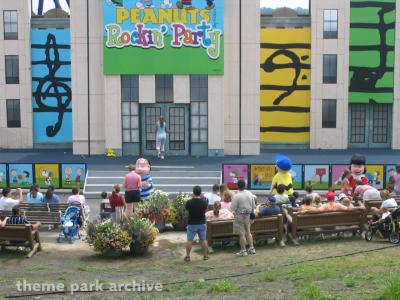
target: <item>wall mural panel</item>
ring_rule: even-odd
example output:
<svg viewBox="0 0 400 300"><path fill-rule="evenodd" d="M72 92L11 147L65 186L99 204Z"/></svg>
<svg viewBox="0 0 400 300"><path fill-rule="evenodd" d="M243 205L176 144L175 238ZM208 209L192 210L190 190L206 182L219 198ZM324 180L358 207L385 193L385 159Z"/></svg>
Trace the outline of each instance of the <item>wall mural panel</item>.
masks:
<svg viewBox="0 0 400 300"><path fill-rule="evenodd" d="M271 28L261 29L261 46L260 85L261 93L260 138L261 142L270 143L308 143L310 139L310 84L311 44L311 32L309 28L291 28L283 29Z"/></svg>
<svg viewBox="0 0 400 300"><path fill-rule="evenodd" d="M50 29L48 30L31 30L32 74L32 89L33 121L34 143L72 143L72 109L71 76L70 39L70 29L57 30Z"/></svg>
<svg viewBox="0 0 400 300"><path fill-rule="evenodd" d="M393 103L394 69L394 58L396 7L396 0L351 0L350 37L350 76L349 99L349 103L368 103L371 101L378 103Z"/></svg>

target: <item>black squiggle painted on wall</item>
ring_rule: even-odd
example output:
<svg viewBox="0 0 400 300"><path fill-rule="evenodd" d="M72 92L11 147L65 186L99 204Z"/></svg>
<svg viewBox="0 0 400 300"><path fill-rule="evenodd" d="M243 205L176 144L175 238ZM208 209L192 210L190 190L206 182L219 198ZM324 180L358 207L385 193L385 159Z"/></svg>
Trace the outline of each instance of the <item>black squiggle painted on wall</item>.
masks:
<svg viewBox="0 0 400 300"><path fill-rule="evenodd" d="M375 93L393 93L393 87L377 87L379 80L381 80L387 72L393 72L393 67L387 66L387 60L389 52L394 52L394 47L387 44L387 32L390 30L395 28L395 22L385 23L385 15L395 11L396 4L394 3L376 1L372 2L357 2L351 1L351 9L364 8L381 8L377 13L379 18L379 23L351 23L350 28L367 29L375 31L379 30L379 45L364 45L350 46L350 51L358 52L367 51L379 51L379 65L376 67L370 67L350 66L350 69L353 73L350 83L349 92ZM376 96L372 96L372 98L377 98ZM378 99L367 99L370 100L376 100ZM368 98L371 96L367 95Z"/></svg>
<svg viewBox="0 0 400 300"><path fill-rule="evenodd" d="M41 78L32 77L32 81L38 81L38 85L36 91L32 94L38 107L33 109L34 112L51 112L58 113L58 121L53 125L46 126L46 135L49 137L55 137L60 130L62 126L64 115L67 112L72 112L72 109L68 108L72 100L71 87L64 82L71 82L70 78L57 77L56 74L61 65L70 64L70 62L61 62L60 59L59 49L70 49L70 45L57 45L56 37L53 34L49 33L47 37L46 45L39 45L35 44L30 47L37 49L45 49L45 61L33 61L32 65L42 64L47 66L48 74ZM57 106L51 106L45 103L46 98L55 98L57 101ZM51 54L53 54L54 59L52 59Z"/></svg>

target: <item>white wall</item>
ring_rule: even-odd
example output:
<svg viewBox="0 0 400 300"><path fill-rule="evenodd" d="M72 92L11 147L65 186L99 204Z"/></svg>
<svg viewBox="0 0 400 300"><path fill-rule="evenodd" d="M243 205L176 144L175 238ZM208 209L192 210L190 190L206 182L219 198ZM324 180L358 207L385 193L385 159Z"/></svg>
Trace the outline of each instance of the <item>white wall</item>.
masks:
<svg viewBox="0 0 400 300"><path fill-rule="evenodd" d="M31 9L30 4L30 0L4 1L0 1L0 148L33 148L32 123L32 100L31 73L30 68L31 64L30 43L30 15ZM17 10L18 16L18 40L4 40L3 15L3 10ZM21 128L7 128L7 120L6 99L20 99L21 119ZM5 84L5 55L19 55L19 84Z"/></svg>
<svg viewBox="0 0 400 300"><path fill-rule="evenodd" d="M348 145L348 97L349 75L349 55L350 1L346 0L325 0L323 1L312 1L311 11L312 19L311 35L312 33L311 52L312 56L311 63L311 136L310 147L313 149L346 149ZM338 9L338 39L323 39L323 13L324 9ZM336 128L322 128L322 99L337 99ZM323 54L337 54L337 84L323 84Z"/></svg>

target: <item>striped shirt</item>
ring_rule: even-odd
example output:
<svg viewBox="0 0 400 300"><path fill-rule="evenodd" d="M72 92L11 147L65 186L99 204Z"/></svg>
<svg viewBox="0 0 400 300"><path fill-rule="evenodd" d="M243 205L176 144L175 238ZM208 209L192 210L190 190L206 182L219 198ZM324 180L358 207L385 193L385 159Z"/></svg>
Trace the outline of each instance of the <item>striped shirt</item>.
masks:
<svg viewBox="0 0 400 300"><path fill-rule="evenodd" d="M141 180L142 180L142 185L144 181L148 183L148 187L144 188L141 189L141 200L147 200L150 198L153 191L153 180L151 176L149 175L145 175L147 176L143 176Z"/></svg>
<svg viewBox="0 0 400 300"><path fill-rule="evenodd" d="M28 224L29 226L30 222L23 216L9 216L7 222L7 224L14 225L19 225Z"/></svg>

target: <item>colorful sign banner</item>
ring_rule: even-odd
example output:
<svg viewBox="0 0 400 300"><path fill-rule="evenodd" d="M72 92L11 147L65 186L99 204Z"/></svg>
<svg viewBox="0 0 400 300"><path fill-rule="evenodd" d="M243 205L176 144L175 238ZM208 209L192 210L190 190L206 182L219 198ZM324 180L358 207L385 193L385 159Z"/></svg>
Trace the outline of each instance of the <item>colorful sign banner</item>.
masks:
<svg viewBox="0 0 400 300"><path fill-rule="evenodd" d="M7 187L7 165L5 164L0 164L0 188L4 188Z"/></svg>
<svg viewBox="0 0 400 300"><path fill-rule="evenodd" d="M227 185L228 188L233 190L238 189L237 182L241 179L246 181L246 183L248 182L249 172L249 166L246 164L227 164L223 166L223 183Z"/></svg>
<svg viewBox="0 0 400 300"><path fill-rule="evenodd" d="M251 180L250 185L250 189L269 189L271 188L272 180L276 172L276 168L275 165L271 164L272 165L251 165L250 174Z"/></svg>
<svg viewBox="0 0 400 300"><path fill-rule="evenodd" d="M384 170L384 165L366 165L366 170L365 175L368 179L369 180L369 184L373 186L377 189L383 189L384 185L384 181L383 183L385 171Z"/></svg>
<svg viewBox="0 0 400 300"><path fill-rule="evenodd" d="M396 190L400 190L400 182L398 179L397 188L396 185L396 179L399 178L400 180L400 172L400 167L398 167L395 165L386 165L385 168L385 188L389 188L392 192L396 186Z"/></svg>
<svg viewBox="0 0 400 300"><path fill-rule="evenodd" d="M39 184L41 188L48 188L46 187L52 186L56 188L60 188L60 182L59 165L57 164L35 164L35 183Z"/></svg>
<svg viewBox="0 0 400 300"><path fill-rule="evenodd" d="M77 187L83 188L86 177L86 165L84 164L63 164L61 165L62 175L62 188L70 188Z"/></svg>
<svg viewBox="0 0 400 300"><path fill-rule="evenodd" d="M331 170L331 175L332 181L331 186L335 189L341 189L343 180L342 179L343 172L347 169L349 169L349 164L346 165L344 164L340 165L332 165Z"/></svg>
<svg viewBox="0 0 400 300"><path fill-rule="evenodd" d="M103 0L103 17L104 57L104 75L135 74L140 75L151 74L199 74L220 75L224 74L224 0L182 0L178 1L166 0Z"/></svg>
<svg viewBox="0 0 400 300"><path fill-rule="evenodd" d="M304 170L304 180L305 186L311 186L313 189L317 190L322 189L320 190L325 190L329 188L329 165L305 165Z"/></svg>
<svg viewBox="0 0 400 300"><path fill-rule="evenodd" d="M22 188L30 188L33 184L33 168L32 164L9 164L9 186L13 188L19 187Z"/></svg>
<svg viewBox="0 0 400 300"><path fill-rule="evenodd" d="M291 173L293 180L293 188L296 189L302 189L303 187L303 166L301 165L292 165Z"/></svg>

